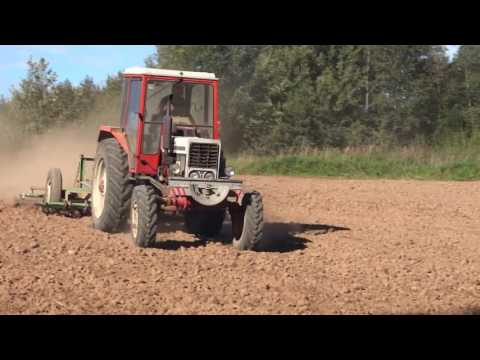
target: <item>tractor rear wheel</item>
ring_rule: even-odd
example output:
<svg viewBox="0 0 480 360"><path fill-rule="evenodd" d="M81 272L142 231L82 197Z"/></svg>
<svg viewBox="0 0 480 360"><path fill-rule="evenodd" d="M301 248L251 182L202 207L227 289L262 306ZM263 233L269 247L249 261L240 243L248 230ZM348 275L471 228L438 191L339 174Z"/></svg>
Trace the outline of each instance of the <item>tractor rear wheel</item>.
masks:
<svg viewBox="0 0 480 360"><path fill-rule="evenodd" d="M94 223L94 227L102 231L111 233L120 231L127 219L129 210L132 191L132 186L128 179L129 171L127 155L115 139L108 138L101 141L98 146L95 160L92 187L92 216Z"/></svg>
<svg viewBox="0 0 480 360"><path fill-rule="evenodd" d="M156 192L152 186L148 185L142 185L134 187L131 202L130 223L131 221L131 234L134 242L138 247L145 248L151 247L155 244L158 225L158 204Z"/></svg>
<svg viewBox="0 0 480 360"><path fill-rule="evenodd" d="M214 210L207 210L203 211L199 210L194 210L185 212L184 216L185 220L185 225L188 233L190 233L200 237L216 237L220 232L222 228L225 217L225 209L216 209Z"/></svg>
<svg viewBox="0 0 480 360"><path fill-rule="evenodd" d="M56 168L53 168L49 170L47 177L45 189L46 189L45 194L45 203L60 202L62 199L62 174L60 169Z"/></svg>
<svg viewBox="0 0 480 360"><path fill-rule="evenodd" d="M260 250L265 246L263 236L263 229L264 225L263 214L263 204L261 195L258 192L246 193L243 200L243 206L230 209L230 213L232 222L233 238L233 246L239 250Z"/></svg>

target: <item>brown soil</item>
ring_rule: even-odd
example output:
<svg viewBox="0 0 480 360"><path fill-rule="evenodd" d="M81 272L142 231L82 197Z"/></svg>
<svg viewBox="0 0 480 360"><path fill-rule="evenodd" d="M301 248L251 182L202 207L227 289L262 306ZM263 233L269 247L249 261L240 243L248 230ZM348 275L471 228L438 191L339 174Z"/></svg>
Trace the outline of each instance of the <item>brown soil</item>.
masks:
<svg viewBox="0 0 480 360"><path fill-rule="evenodd" d="M266 235L274 244L271 252L238 252L228 244L229 224L225 225L220 241L204 244L183 232L181 221L164 215L156 249L142 250L134 247L128 234L108 235L92 229L90 218L76 219L44 215L40 210L30 207L15 208L0 201L0 314L137 314L465 314L480 313L480 223L478 208L480 201L480 183L334 180L278 177L248 177L246 182L263 193L267 216Z"/></svg>

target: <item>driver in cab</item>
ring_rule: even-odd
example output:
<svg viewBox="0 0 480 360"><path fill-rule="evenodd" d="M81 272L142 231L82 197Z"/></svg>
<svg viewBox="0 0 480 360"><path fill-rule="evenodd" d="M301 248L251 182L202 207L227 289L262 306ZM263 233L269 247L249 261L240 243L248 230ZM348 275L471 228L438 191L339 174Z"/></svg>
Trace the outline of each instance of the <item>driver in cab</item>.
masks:
<svg viewBox="0 0 480 360"><path fill-rule="evenodd" d="M172 124L174 128L184 125L196 125L189 111L189 107L187 102L184 96L185 90L184 86L179 85L174 88L174 93L168 96L165 96L160 102L158 108L158 113L153 116L152 121L156 122L160 122L164 120L167 115L168 105L169 99L170 97L170 113L172 117ZM192 128L188 129L184 129L180 130L177 136L187 136L186 132L192 132L192 136L196 131Z"/></svg>

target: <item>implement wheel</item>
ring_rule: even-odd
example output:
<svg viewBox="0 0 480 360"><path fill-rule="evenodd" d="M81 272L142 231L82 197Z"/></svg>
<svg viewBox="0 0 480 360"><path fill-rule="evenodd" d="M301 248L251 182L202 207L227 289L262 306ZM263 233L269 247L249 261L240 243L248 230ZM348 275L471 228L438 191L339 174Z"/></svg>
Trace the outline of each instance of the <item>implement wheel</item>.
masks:
<svg viewBox="0 0 480 360"><path fill-rule="evenodd" d="M62 174L60 169L56 168L53 168L49 170L47 177L45 189L45 202L48 203L57 202L61 202L62 198Z"/></svg>
<svg viewBox="0 0 480 360"><path fill-rule="evenodd" d="M115 139L108 138L101 141L98 146L95 161L92 188L92 216L95 228L105 232L113 233L121 230L127 219L130 206L130 200L132 192L132 186L128 179L129 172L127 155Z"/></svg>

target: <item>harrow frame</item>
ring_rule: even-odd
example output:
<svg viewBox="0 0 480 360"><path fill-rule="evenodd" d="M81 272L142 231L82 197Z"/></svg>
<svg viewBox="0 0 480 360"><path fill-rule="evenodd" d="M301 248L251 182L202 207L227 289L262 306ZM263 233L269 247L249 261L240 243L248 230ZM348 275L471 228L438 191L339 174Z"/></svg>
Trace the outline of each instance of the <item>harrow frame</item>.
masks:
<svg viewBox="0 0 480 360"><path fill-rule="evenodd" d="M31 192L20 194L17 203L30 203L41 207L44 212L48 214L53 213L61 213L70 216L78 216L87 215L90 213L91 183L91 178L87 177L86 164L88 162L92 162L96 159L92 157L87 157L82 154L78 165L76 178L72 187L66 187L62 189L62 201L58 202L50 202L46 201L46 187L32 186L29 191Z"/></svg>

